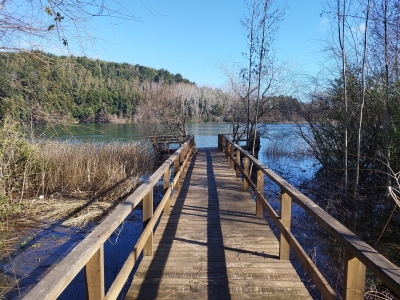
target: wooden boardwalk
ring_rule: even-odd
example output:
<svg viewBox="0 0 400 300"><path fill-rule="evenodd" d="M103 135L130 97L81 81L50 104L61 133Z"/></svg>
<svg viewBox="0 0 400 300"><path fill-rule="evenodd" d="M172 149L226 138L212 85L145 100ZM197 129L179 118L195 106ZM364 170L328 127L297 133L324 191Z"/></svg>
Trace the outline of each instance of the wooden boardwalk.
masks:
<svg viewBox="0 0 400 300"><path fill-rule="evenodd" d="M255 216L255 203L248 192L243 191L242 182L237 180L234 172L230 167L222 153L212 149L204 149L193 157L181 188L171 200L171 213L162 217L154 236L154 257L144 257L140 264L128 293L126 299L290 299L311 299L309 294L289 261L278 260L278 242L265 220Z"/></svg>

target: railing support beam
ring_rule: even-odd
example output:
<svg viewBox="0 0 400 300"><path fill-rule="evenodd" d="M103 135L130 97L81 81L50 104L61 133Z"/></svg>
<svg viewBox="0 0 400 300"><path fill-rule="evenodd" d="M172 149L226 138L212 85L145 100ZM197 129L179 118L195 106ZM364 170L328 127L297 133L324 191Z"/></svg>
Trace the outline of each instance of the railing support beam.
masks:
<svg viewBox="0 0 400 300"><path fill-rule="evenodd" d="M167 192L169 187L170 187L170 167L168 167L165 171L163 177L163 188L165 194ZM168 195L168 199L164 207L163 213L168 214L170 213L170 195Z"/></svg>
<svg viewBox="0 0 400 300"><path fill-rule="evenodd" d="M240 150L238 148L236 151L236 164L240 166L241 158ZM240 178L240 172L239 168L236 168L236 177L239 178Z"/></svg>
<svg viewBox="0 0 400 300"><path fill-rule="evenodd" d="M104 247L105 246L101 245L97 252L90 259L85 266L86 280L87 295L87 299L94 300L98 299L100 300L104 299L105 294L104 283Z"/></svg>
<svg viewBox="0 0 400 300"><path fill-rule="evenodd" d="M227 143L227 147L226 156L228 162L230 163L231 161L230 152L231 154L231 144L229 143Z"/></svg>
<svg viewBox="0 0 400 300"><path fill-rule="evenodd" d="M234 169L235 164L234 163L234 157L235 149L233 145L231 145L230 148L230 155L231 169Z"/></svg>
<svg viewBox="0 0 400 300"><path fill-rule="evenodd" d="M147 195L143 198L143 229L145 228L152 217L153 215L153 188L151 188ZM143 255L146 256L153 256L153 232L152 232L148 239L143 248Z"/></svg>
<svg viewBox="0 0 400 300"><path fill-rule="evenodd" d="M291 197L286 193L282 191L281 194L281 222L285 228L289 231L290 231L291 223ZM290 256L290 246L288 242L282 233L280 233L280 239L279 256L280 260L289 260Z"/></svg>
<svg viewBox="0 0 400 300"><path fill-rule="evenodd" d="M246 157L244 159L244 168L243 166L244 174L248 176L249 176L249 159L250 158ZM246 179L244 177L243 180L243 190L246 191L248 190L249 185Z"/></svg>
<svg viewBox="0 0 400 300"><path fill-rule="evenodd" d="M180 167L179 160L179 154L174 161L174 177L176 176L179 171ZM179 180L179 178L176 182L175 186L174 187L175 190L179 190L180 189Z"/></svg>
<svg viewBox="0 0 400 300"><path fill-rule="evenodd" d="M184 149L186 148L183 148L179 155L179 160L178 158L179 164L180 167L179 167L182 173L183 174L185 170L181 166L183 162L185 157L184 154Z"/></svg>
<svg viewBox="0 0 400 300"><path fill-rule="evenodd" d="M257 173L257 188L258 192L262 195L264 194L264 173L261 171L263 170L258 170ZM257 198L256 201L256 216L259 217L263 217L263 206L259 198Z"/></svg>
<svg viewBox="0 0 400 300"><path fill-rule="evenodd" d="M344 279L344 299L349 300L360 300L364 299L365 283L366 269L365 265L358 260L354 255L347 250L345 250L345 259L344 264L345 262Z"/></svg>

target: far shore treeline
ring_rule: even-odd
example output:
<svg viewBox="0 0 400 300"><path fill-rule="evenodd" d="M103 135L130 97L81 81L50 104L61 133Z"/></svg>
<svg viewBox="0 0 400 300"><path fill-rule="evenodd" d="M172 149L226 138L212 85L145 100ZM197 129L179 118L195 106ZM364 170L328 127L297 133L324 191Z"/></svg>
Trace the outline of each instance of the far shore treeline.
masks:
<svg viewBox="0 0 400 300"><path fill-rule="evenodd" d="M237 96L218 88L200 87L180 74L173 74L164 69L156 69L137 64L119 63L91 59L86 57L64 56L58 56L37 51L27 52L0 52L0 118L10 116L14 119L29 123L40 123L55 122L70 123L77 122L81 123L128 122L154 122L155 115L148 115L148 107L158 100L154 93L155 90L171 93L171 89L175 91L174 95L179 95L177 101L184 101L188 121L199 122L231 122L233 118ZM298 121L299 117L293 113L293 109L299 105L297 99L285 96L274 96L276 105L268 108L268 113L263 116L271 122L287 122Z"/></svg>

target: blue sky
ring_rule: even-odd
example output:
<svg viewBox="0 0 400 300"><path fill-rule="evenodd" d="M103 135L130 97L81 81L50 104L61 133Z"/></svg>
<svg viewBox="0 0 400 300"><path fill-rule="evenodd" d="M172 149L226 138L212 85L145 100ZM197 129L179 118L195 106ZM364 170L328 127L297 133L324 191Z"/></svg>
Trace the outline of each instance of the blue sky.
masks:
<svg viewBox="0 0 400 300"><path fill-rule="evenodd" d="M91 28L96 30L96 35L102 39L96 43L96 53L88 55L107 61L125 62L143 65L157 69L164 68L173 73L180 73L185 77L201 86L206 85L216 87L222 86L228 81L218 66L221 62L227 65L242 60L241 52L246 51L245 35L240 22L246 12L244 1L206 0L199 1L191 0L144 0L130 2L129 9L135 16L140 17L140 21L111 20L105 17L96 19ZM318 57L323 44L319 40L324 37L329 25L324 17L319 16L322 11L321 0L288 0L285 18L278 33L275 45L279 60L288 62L297 72L316 74L318 67ZM285 5L285 1L277 0L277 5ZM151 6L148 10L143 4Z"/></svg>

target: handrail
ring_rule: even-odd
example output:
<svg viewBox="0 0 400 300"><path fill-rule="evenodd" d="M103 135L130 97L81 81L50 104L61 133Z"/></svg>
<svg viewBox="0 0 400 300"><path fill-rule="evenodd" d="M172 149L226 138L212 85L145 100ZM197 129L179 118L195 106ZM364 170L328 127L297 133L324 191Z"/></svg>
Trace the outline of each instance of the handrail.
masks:
<svg viewBox="0 0 400 300"><path fill-rule="evenodd" d="M311 200L239 146L231 141L224 135L218 135L218 148L224 152L231 167L236 169L237 178L242 174L243 180L243 187L246 191L250 186L256 197L256 215L262 217L262 208L264 208L280 231L280 259L289 259L289 252L291 248L315 284L324 299L335 299L339 298L327 282L290 231L291 205L292 200L300 206L324 229L345 248L344 269L345 273L343 295L344 299L364 299L365 281L366 268L373 272L393 293L400 297L400 268L395 265L362 240ZM277 214L263 195L264 174L281 188L281 216ZM249 174L249 166L250 162L257 171L257 183L253 183ZM243 158L243 168L241 164L241 154Z"/></svg>
<svg viewBox="0 0 400 300"><path fill-rule="evenodd" d="M40 300L49 299L56 299L85 266L88 299L98 300L105 299L116 299L123 287L141 252L146 256L153 256L153 234L154 228L162 212L170 213L170 197L173 189L179 191L179 179L184 174L185 168L195 146L193 135L187 139L185 143L156 170L148 180L144 183L122 203L97 227L81 242L45 277L23 298ZM143 199L143 222L144 230L107 293L105 295L104 280L104 243L132 211ZM163 176L163 181L165 194L153 215L153 187ZM174 165L174 181L170 184L170 166Z"/></svg>

